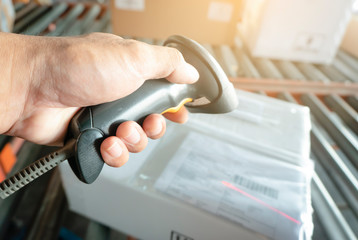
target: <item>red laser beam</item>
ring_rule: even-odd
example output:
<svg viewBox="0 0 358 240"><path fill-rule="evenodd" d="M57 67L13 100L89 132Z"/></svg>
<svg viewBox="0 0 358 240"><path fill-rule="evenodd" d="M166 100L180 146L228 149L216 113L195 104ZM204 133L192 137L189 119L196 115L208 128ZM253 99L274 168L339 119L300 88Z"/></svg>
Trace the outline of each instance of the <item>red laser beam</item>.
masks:
<svg viewBox="0 0 358 240"><path fill-rule="evenodd" d="M222 184L231 189L236 191L249 198L255 201L273 211L281 215L291 221L299 225L301 224L301 222L279 210L273 207L261 200L251 195L240 189L228 182L224 181L222 181Z"/></svg>

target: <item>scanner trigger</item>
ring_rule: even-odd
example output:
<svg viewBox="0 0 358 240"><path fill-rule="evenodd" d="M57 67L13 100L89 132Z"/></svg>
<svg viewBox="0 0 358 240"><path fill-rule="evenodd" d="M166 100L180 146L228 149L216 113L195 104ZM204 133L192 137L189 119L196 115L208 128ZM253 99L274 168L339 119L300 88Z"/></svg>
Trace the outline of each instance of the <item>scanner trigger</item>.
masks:
<svg viewBox="0 0 358 240"><path fill-rule="evenodd" d="M192 101L185 104L185 106L190 107L200 107L211 103L211 101L205 97L200 97L196 99L195 99Z"/></svg>

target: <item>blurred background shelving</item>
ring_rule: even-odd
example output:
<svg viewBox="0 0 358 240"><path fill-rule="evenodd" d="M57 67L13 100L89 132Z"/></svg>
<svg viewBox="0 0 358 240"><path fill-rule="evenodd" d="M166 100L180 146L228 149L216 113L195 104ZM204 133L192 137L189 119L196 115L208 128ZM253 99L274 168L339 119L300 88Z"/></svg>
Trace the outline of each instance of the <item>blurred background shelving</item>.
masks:
<svg viewBox="0 0 358 240"><path fill-rule="evenodd" d="M308 106L311 111L313 128L311 134L311 157L315 163L315 173L312 184L312 201L314 209L314 230L313 239L353 239L358 237L358 83L358 59L343 50L339 50L332 64L328 65L259 58L252 57L242 40L238 37L233 45L212 45L203 43L204 47L217 59L232 82L238 88ZM124 235L76 214L68 210L65 196L57 170L46 174L28 187L5 200L0 200L0 239L128 239ZM26 4L15 4L16 16L14 32L31 35L56 36L70 36L95 32L111 32L110 12L106 5L86 3L60 3L49 6L38 6L34 3ZM0 179L12 173L53 149L49 147L41 146L6 136L0 136ZM153 44L161 44L163 39L136 38L138 40ZM9 165L5 165L5 159L14 158ZM127 39L131 36L121 36Z"/></svg>

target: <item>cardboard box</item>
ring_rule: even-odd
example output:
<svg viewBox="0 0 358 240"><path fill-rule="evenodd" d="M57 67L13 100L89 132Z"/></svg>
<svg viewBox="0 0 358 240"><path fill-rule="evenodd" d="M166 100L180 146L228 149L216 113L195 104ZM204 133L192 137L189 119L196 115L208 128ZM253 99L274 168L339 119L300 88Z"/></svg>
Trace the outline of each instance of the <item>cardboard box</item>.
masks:
<svg viewBox="0 0 358 240"><path fill-rule="evenodd" d="M344 37L342 43L341 47L346 51L351 54L357 57L358 57L358 16L356 15L354 16L353 16L349 24Z"/></svg>
<svg viewBox="0 0 358 240"><path fill-rule="evenodd" d="M60 165L61 173L70 208L74 211L120 231L143 240L205 240L220 239L231 240L242 239L249 240L282 239L298 240L310 239L312 234L312 211L310 193L310 182L313 172L313 164L309 158L310 142L310 119L309 108L250 93L238 91L240 107L232 113L214 115L192 114L188 123L184 125L169 124L165 136L159 140L150 142L143 152L130 155L130 160L121 168L105 167L97 180L89 185L78 181L66 162Z"/></svg>
<svg viewBox="0 0 358 240"><path fill-rule="evenodd" d="M178 1L174 0L111 0L112 14L112 19L113 33L121 36L140 37L150 38L163 40L172 35L183 35L202 43L219 44L233 44L236 29L236 25L240 16L241 4L241 0L182 0Z"/></svg>
<svg viewBox="0 0 358 240"><path fill-rule="evenodd" d="M244 41L249 48L253 56L268 58L329 64L333 59L340 44L348 23L350 19L352 10L352 0L319 0L311 1L289 0L248 0L243 12L242 23L239 27L239 32Z"/></svg>

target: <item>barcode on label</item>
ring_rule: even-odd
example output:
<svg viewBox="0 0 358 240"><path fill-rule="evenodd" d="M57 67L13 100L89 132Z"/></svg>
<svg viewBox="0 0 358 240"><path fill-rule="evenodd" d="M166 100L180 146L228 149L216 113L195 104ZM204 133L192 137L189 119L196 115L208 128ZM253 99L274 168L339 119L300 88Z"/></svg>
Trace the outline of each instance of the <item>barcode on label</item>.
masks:
<svg viewBox="0 0 358 240"><path fill-rule="evenodd" d="M270 197L277 200L279 191L271 187L269 187L251 180L241 176L237 175L235 175L234 180L235 183L248 189L262 194L266 196Z"/></svg>
<svg viewBox="0 0 358 240"><path fill-rule="evenodd" d="M193 238L189 237L177 232L173 231L171 233L171 238L169 239L174 240L194 240Z"/></svg>

